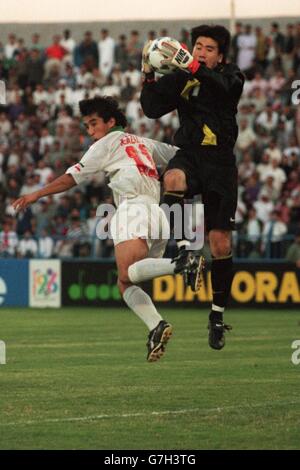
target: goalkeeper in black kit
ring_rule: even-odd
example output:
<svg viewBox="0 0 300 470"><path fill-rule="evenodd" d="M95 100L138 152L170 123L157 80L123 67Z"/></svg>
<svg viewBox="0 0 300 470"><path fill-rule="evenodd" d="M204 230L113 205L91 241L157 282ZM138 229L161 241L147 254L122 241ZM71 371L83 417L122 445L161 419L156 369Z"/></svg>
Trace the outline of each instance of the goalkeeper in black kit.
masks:
<svg viewBox="0 0 300 470"><path fill-rule="evenodd" d="M177 41L168 38L160 43L160 50L166 57L165 63L176 67L175 71L156 80L148 58L149 42L144 46L142 68L144 75L141 104L146 117L157 119L177 108L180 126L175 135L174 140L179 149L174 157L169 163L164 176L164 203L168 205L179 204L183 207L184 199L201 193L204 206L205 226L208 236L212 257L211 274L213 297L212 308L209 318L209 345L214 349L222 349L225 344L225 331L232 328L223 322L223 313L230 294L233 276L233 270L231 232L235 229L235 215L237 203L237 169L233 149L239 132L236 121L237 106L243 90L244 76L236 65L226 61L230 43L230 33L225 27L217 25L201 25L191 30L193 51L191 55L186 48ZM179 251L176 260L176 272L182 271L198 254L189 249L190 243L184 237L177 241ZM199 269L196 277L190 276L187 282L193 290L197 290L198 276L201 269L202 258L199 254ZM171 221L171 229L179 222L183 228L183 220Z"/></svg>

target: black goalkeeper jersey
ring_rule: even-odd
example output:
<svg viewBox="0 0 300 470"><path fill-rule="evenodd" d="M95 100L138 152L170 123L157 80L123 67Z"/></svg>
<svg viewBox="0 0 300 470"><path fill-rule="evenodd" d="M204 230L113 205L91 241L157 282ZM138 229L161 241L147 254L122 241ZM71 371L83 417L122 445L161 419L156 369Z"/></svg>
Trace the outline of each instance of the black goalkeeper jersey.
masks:
<svg viewBox="0 0 300 470"><path fill-rule="evenodd" d="M178 147L191 151L214 149L213 154L219 154L218 158L220 162L230 164L229 159L234 159L232 151L238 135L238 127L236 121L237 106L243 90L244 76L238 67L234 64L218 65L213 71L202 64L195 74L193 74L180 70L162 77L156 81L145 81L141 95L141 103L143 111L147 117L156 119L176 109L179 116L180 126L175 135L174 142Z"/></svg>

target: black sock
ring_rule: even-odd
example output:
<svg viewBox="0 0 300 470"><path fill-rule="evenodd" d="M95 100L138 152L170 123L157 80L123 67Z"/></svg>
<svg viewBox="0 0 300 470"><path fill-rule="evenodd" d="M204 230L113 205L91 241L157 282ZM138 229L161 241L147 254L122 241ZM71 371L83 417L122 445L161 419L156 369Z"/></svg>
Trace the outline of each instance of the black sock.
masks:
<svg viewBox="0 0 300 470"><path fill-rule="evenodd" d="M180 205L180 214L176 218L176 210L173 212L170 210L168 215L166 214L169 221L171 234L172 234L177 242L184 240L184 191L165 191L163 195L163 203L171 209L174 204Z"/></svg>
<svg viewBox="0 0 300 470"><path fill-rule="evenodd" d="M221 312L214 311L212 310L209 316L209 319L212 321L216 322L223 321L223 313Z"/></svg>
<svg viewBox="0 0 300 470"><path fill-rule="evenodd" d="M222 258L213 258L212 262L211 273L211 277L213 296L213 304L219 307L224 308L227 304L228 299L231 291L231 287L234 273L233 272L233 266L232 253L226 257Z"/></svg>

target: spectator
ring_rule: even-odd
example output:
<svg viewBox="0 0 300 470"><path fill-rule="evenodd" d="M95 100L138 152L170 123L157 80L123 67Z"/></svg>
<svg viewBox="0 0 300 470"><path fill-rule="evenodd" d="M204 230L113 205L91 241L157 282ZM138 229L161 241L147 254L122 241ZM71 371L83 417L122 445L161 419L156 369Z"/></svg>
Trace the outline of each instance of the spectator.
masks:
<svg viewBox="0 0 300 470"><path fill-rule="evenodd" d="M255 56L256 62L260 68L261 70L265 70L267 63L266 56L267 58L267 39L263 32L261 27L257 27L255 28L256 38L256 47Z"/></svg>
<svg viewBox="0 0 300 470"><path fill-rule="evenodd" d="M0 257L5 258L7 258L14 257L16 252L16 248L18 244L18 238L16 233L14 229L13 228L13 222L10 220L5 220L2 225L2 231L0 231Z"/></svg>
<svg viewBox="0 0 300 470"><path fill-rule="evenodd" d="M79 67L82 65L85 65L87 70L91 71L93 68L98 67L99 61L99 56L97 43L94 40L91 32L87 31L84 36L83 40L75 50L75 52L77 48L77 54L75 54L75 65Z"/></svg>
<svg viewBox="0 0 300 470"><path fill-rule="evenodd" d="M239 51L238 40L241 35L242 33L243 35L243 27L242 23L238 22L236 23L235 24L235 33L232 37L231 44L231 59L233 63L237 63L237 60Z"/></svg>
<svg viewBox="0 0 300 470"><path fill-rule="evenodd" d="M53 240L48 234L47 230L43 229L39 237L38 242L38 257L40 258L47 259L52 257L54 249L54 244Z"/></svg>
<svg viewBox="0 0 300 470"><path fill-rule="evenodd" d="M265 223L262 234L263 236L262 250L264 251L267 257L274 258L281 258L283 249L283 240L284 236L287 232L287 227L285 223L280 220L280 214L275 210L271 212L271 216L270 220Z"/></svg>
<svg viewBox="0 0 300 470"><path fill-rule="evenodd" d="M40 237L43 231L49 228L50 224L49 216L48 211L48 203L46 199L42 199L37 207L33 209L35 211L36 229L36 234L39 238Z"/></svg>
<svg viewBox="0 0 300 470"><path fill-rule="evenodd" d="M300 188L296 188L293 192L292 190L291 196L289 201L290 211L290 219L289 223L288 230L290 234L296 234L300 229L300 195L299 191L296 190Z"/></svg>
<svg viewBox="0 0 300 470"><path fill-rule="evenodd" d="M41 185L36 183L35 181L34 174L29 174L31 175L28 175L25 183L21 188L20 195L27 194L33 191L37 190L41 188Z"/></svg>
<svg viewBox="0 0 300 470"><path fill-rule="evenodd" d="M140 84L141 78L141 73L135 66L133 62L130 62L128 65L128 69L124 74L124 82L128 76L129 80L130 78L130 83L133 87L138 88Z"/></svg>
<svg viewBox="0 0 300 470"><path fill-rule="evenodd" d="M270 220L270 218L271 214L274 209L274 203L271 201L266 193L260 193L259 199L258 200L254 202L253 206L256 211L258 220L263 224Z"/></svg>
<svg viewBox="0 0 300 470"><path fill-rule="evenodd" d="M44 66L40 51L37 49L32 49L30 52L27 62L28 80L28 84L33 87L34 87L38 84L42 83L44 78Z"/></svg>
<svg viewBox="0 0 300 470"><path fill-rule="evenodd" d="M255 133L249 124L248 125L248 120L244 119L240 122L240 124L239 135L236 144L236 150L238 154L237 156L238 160L239 161L242 155L246 152L250 152L250 155L253 148L254 148L257 137Z"/></svg>
<svg viewBox="0 0 300 470"><path fill-rule="evenodd" d="M121 71L124 72L127 70L129 62L129 57L127 45L127 39L126 35L122 34L119 37L119 41L116 46L115 51L115 59L116 63L120 65Z"/></svg>
<svg viewBox="0 0 300 470"><path fill-rule="evenodd" d="M39 144L39 151L40 155L44 155L49 149L52 145L54 141L54 137L51 135L50 134L48 128L44 127L41 131L40 135Z"/></svg>
<svg viewBox="0 0 300 470"><path fill-rule="evenodd" d="M268 196L269 200L273 202L275 204L278 199L280 194L280 190L276 187L275 186L274 181L274 177L270 174L269 174L264 181L264 182L261 187L258 198L261 194L265 194Z"/></svg>
<svg viewBox="0 0 300 470"><path fill-rule="evenodd" d="M266 152L264 152L262 156L261 160L256 167L256 172L258 173L259 179L261 182L265 181L267 174L270 173L272 167L270 163L270 158L268 153Z"/></svg>
<svg viewBox="0 0 300 470"><path fill-rule="evenodd" d="M265 151L265 155L266 153L269 157L269 161L272 162L272 160L275 160L280 164L282 160L282 153L280 149L277 144L275 139L271 139L270 143L268 147Z"/></svg>
<svg viewBox="0 0 300 470"><path fill-rule="evenodd" d="M4 47L4 54L6 58L7 59L9 60L13 59L15 53L18 49L18 44L16 39L16 35L12 33L11 32L8 36L8 41L6 45Z"/></svg>
<svg viewBox="0 0 300 470"><path fill-rule="evenodd" d="M245 32L240 34L237 40L238 53L237 58L237 63L240 69L245 72L252 66L255 57L256 41L256 36L252 32L252 27L248 24L245 28Z"/></svg>
<svg viewBox="0 0 300 470"><path fill-rule="evenodd" d="M101 74L105 77L109 76L113 68L115 60L115 42L113 38L109 36L109 31L104 28L101 31L101 38L98 44L99 56L99 67Z"/></svg>
<svg viewBox="0 0 300 470"><path fill-rule="evenodd" d="M7 114L5 112L1 112L0 115L0 134L9 134L11 130L12 126Z"/></svg>
<svg viewBox="0 0 300 470"><path fill-rule="evenodd" d="M130 36L127 47L128 55L129 60L133 67L140 69L142 51L143 45L140 41L140 36L138 31L136 30L132 30L130 34Z"/></svg>
<svg viewBox="0 0 300 470"><path fill-rule="evenodd" d="M272 134L275 130L278 124L279 118L278 113L274 111L273 112L272 105L268 104L266 108L266 110L259 114L259 115L256 120L256 125L257 123L258 127L270 134Z"/></svg>
<svg viewBox="0 0 300 470"><path fill-rule="evenodd" d="M80 212L76 209L71 210L71 221L69 229L68 227L67 237L68 241L72 244L72 255L75 257L85 257L90 255L90 250L91 246L89 241L88 232L88 228L85 222L81 222L80 217Z"/></svg>
<svg viewBox="0 0 300 470"><path fill-rule="evenodd" d="M111 96L115 98L115 99L119 99L121 91L120 87L117 85L113 83L113 81L112 77L108 77L107 79L107 83L102 89L102 96Z"/></svg>
<svg viewBox="0 0 300 470"><path fill-rule="evenodd" d="M162 128L161 122L159 120L155 120L151 131L150 134L150 138L154 139L155 140L161 141L163 140L164 132Z"/></svg>
<svg viewBox="0 0 300 470"><path fill-rule="evenodd" d="M189 29L185 28L182 28L180 32L180 36L179 41L186 46L188 50L190 50L192 49L192 45L191 40L190 33ZM153 31L154 35L153 40L155 37L155 31L154 33Z"/></svg>
<svg viewBox="0 0 300 470"><path fill-rule="evenodd" d="M276 93L280 92L284 86L286 82L286 80L283 74L282 70L277 70L274 76L270 78L269 83L269 96L274 98L276 95Z"/></svg>
<svg viewBox="0 0 300 470"><path fill-rule="evenodd" d="M250 153L248 152L244 152L241 163L240 163L238 168L239 176L240 180L243 182L245 181L255 173L255 163L254 163Z"/></svg>
<svg viewBox="0 0 300 470"><path fill-rule="evenodd" d="M36 106L37 106L43 102L46 103L48 103L49 98L49 94L48 93L45 89L43 84L42 83L38 83L40 84L37 84L34 92L33 93L33 101Z"/></svg>
<svg viewBox="0 0 300 470"><path fill-rule="evenodd" d="M53 38L53 43L45 50L46 58L47 59L45 65L45 79L46 77L47 79L51 72L52 68L56 67L60 68L62 60L67 53L66 49L59 43L61 39L59 35L54 35Z"/></svg>
<svg viewBox="0 0 300 470"><path fill-rule="evenodd" d="M271 29L270 36L272 39L272 43L274 44L276 52L277 55L281 55L284 50L285 43L285 39L283 34L280 31L280 27L278 23L274 21L271 25Z"/></svg>
<svg viewBox="0 0 300 470"><path fill-rule="evenodd" d="M63 36L60 41L60 44L66 52L64 56L63 61L66 63L72 64L73 62L73 54L76 44L75 40L72 38L71 33L69 29L65 29L63 32Z"/></svg>
<svg viewBox="0 0 300 470"><path fill-rule="evenodd" d="M131 85L131 80L129 76L127 76L125 80L125 85L121 90L121 101L125 103L130 101L132 98L134 94L136 89L135 87Z"/></svg>
<svg viewBox="0 0 300 470"><path fill-rule="evenodd" d="M20 192L20 187L17 180L15 178L11 177L8 180L7 178L6 191L6 197L11 198L17 198Z"/></svg>
<svg viewBox="0 0 300 470"><path fill-rule="evenodd" d="M264 78L263 78L261 73L260 72L256 72L253 80L251 80L249 85L248 86L248 94L251 94L252 91L255 90L259 89L262 93L262 94L266 95L269 87L269 82Z"/></svg>
<svg viewBox="0 0 300 470"><path fill-rule="evenodd" d="M44 50L43 46L40 43L40 34L36 33L34 33L31 38L31 44L29 47L30 50L37 50L42 54Z"/></svg>
<svg viewBox="0 0 300 470"><path fill-rule="evenodd" d="M286 181L286 176L282 168L280 168L278 160L272 158L271 162L271 166L267 173L266 174L266 178L267 178L272 175L274 182L274 187L278 192L278 197L282 189L283 185Z"/></svg>
<svg viewBox="0 0 300 470"><path fill-rule="evenodd" d="M251 207L248 212L248 219L246 223L245 231L246 237L246 250L245 257L249 257L252 258L254 253L256 254L259 252L259 248L261 236L261 232L262 224L257 217L255 208Z"/></svg>
<svg viewBox="0 0 300 470"><path fill-rule="evenodd" d="M285 259L289 262L295 264L298 269L300 269L300 232L298 232L295 236L293 243L290 245L286 253Z"/></svg>
<svg viewBox="0 0 300 470"><path fill-rule="evenodd" d="M255 88L252 88L251 95L250 93L249 105L251 105L254 107L255 113L260 113L265 110L267 102L267 97L266 93L260 88L259 87Z"/></svg>
<svg viewBox="0 0 300 470"><path fill-rule="evenodd" d="M73 92L71 88L67 87L67 83L65 79L60 79L58 84L58 88L55 94L55 103L57 107L61 104L61 97L63 94L65 104L71 106L73 105Z"/></svg>
<svg viewBox="0 0 300 470"><path fill-rule="evenodd" d="M65 69L62 76L62 80L64 80L67 88L72 89L73 92L73 94L76 87L76 74L74 70L72 65L68 62L66 62L65 67ZM73 101L74 103L74 98Z"/></svg>
<svg viewBox="0 0 300 470"><path fill-rule="evenodd" d="M18 246L17 250L20 257L25 258L35 258L38 252L38 246L36 240L34 239L30 230L26 230L23 237L19 243Z"/></svg>

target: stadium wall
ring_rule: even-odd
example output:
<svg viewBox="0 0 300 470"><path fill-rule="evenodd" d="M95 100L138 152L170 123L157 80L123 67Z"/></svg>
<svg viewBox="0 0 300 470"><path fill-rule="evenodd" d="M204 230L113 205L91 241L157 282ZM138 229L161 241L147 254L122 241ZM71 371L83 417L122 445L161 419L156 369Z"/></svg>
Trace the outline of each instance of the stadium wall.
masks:
<svg viewBox="0 0 300 470"><path fill-rule="evenodd" d="M57 308L61 306L112 307L124 306L117 285L117 271L114 262L63 260L8 260L0 261L0 306L43 307L50 307ZM280 308L300 309L300 270L288 263L258 263L236 263L236 274L233 282L230 305L233 307ZM210 284L210 271L206 271L200 291L195 293L185 287L181 276L163 276L143 285L156 304L173 308L186 307L194 308L198 306L208 307L211 303L212 295Z"/></svg>
<svg viewBox="0 0 300 470"><path fill-rule="evenodd" d="M158 33L161 29L166 28L171 36L179 37L181 29L184 28L188 30L201 23L220 23L229 28L229 19L220 18L216 19L208 19L199 17L198 19L191 20L187 20L127 21L115 21L75 22L53 23L2 23L0 30L0 42L6 43L8 34L13 32L20 38L24 39L26 43L30 43L31 37L33 33L37 33L41 35L41 44L45 46L52 43L52 38L54 34L61 34L63 30L69 29L72 33L73 38L78 42L82 40L84 33L88 30L92 32L95 40L99 40L100 29L105 28L109 30L111 36L116 40L120 34L129 35L131 30L139 30L142 41L146 39L148 31L153 30ZM261 26L265 32L270 31L270 22L277 21L283 29L289 23L295 23L300 19L296 17L270 17L268 18L235 18L246 24L248 23L254 26Z"/></svg>

